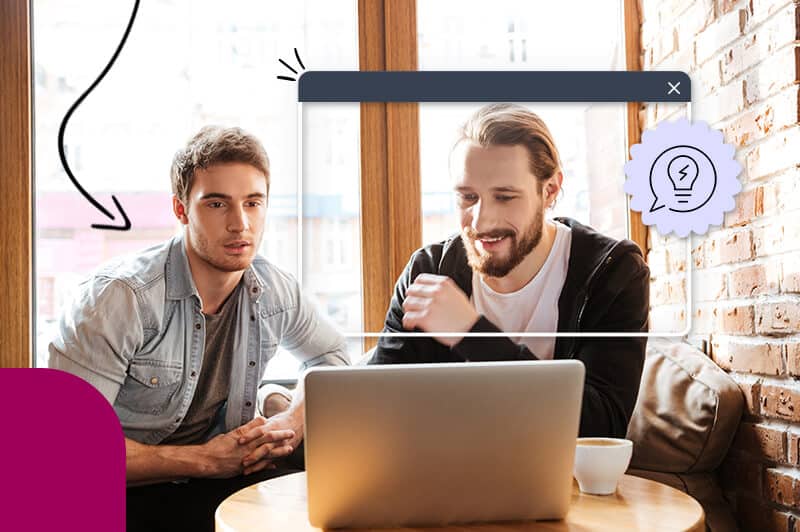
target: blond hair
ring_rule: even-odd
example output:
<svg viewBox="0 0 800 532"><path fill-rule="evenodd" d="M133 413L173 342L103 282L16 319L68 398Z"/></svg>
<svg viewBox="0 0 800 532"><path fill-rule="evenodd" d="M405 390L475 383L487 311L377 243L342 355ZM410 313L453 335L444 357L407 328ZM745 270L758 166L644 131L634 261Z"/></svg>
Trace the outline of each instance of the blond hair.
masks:
<svg viewBox="0 0 800 532"><path fill-rule="evenodd" d="M249 164L264 174L266 181L268 194L270 185L269 161L266 151L256 137L237 127L225 128L218 126L206 126L190 139L186 146L177 152L174 157L171 168L171 179L173 192L182 202L186 203L195 177L196 169L204 169L219 163L237 162Z"/></svg>

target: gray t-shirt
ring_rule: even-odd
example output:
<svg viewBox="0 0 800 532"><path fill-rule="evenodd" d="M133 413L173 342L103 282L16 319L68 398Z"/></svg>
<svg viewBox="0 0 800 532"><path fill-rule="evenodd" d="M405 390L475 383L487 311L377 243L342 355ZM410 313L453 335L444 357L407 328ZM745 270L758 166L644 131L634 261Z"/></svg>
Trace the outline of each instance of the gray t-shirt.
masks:
<svg viewBox="0 0 800 532"><path fill-rule="evenodd" d="M181 424L172 435L168 436L163 442L169 444L197 444L206 442L208 434L214 424L218 410L228 398L229 391L236 318L238 314L238 304L242 283L240 282L222 306L218 313L213 315L205 315L206 331L204 355L197 385L192 402Z"/></svg>

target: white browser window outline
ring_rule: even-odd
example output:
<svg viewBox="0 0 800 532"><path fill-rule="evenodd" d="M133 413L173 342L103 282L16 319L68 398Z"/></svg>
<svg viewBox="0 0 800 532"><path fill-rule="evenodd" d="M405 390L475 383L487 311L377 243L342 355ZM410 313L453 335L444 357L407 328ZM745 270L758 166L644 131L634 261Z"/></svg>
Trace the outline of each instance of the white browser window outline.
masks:
<svg viewBox="0 0 800 532"><path fill-rule="evenodd" d="M297 215L298 233L297 282L303 288L303 155L304 151L303 134L303 105L318 102L405 101L450 102L532 101L552 103L582 101L565 99L551 88L542 90L545 99L523 100L513 98L459 99L448 100L442 92L432 91L424 100L410 99L402 87L388 99L370 98L379 82L361 88L350 95L346 86L333 88L333 94L316 99L303 94L303 80L313 76L342 74L356 80L365 78L371 83L376 77L387 73L357 71L353 72L322 72L308 71L303 73L298 84L298 158ZM535 332L519 331L487 332L399 332L343 331L342 335L349 339L380 338L384 337L411 338L417 337L468 338L514 337L525 338L607 338L611 337L634 338L684 338L690 334L693 324L692 289L693 266L691 252L694 246L694 239L691 234L685 239L685 257L686 287L684 309L685 328L680 331L616 332ZM436 77L468 74L485 76L487 80L498 75L517 76L526 74L547 75L570 80L572 75L607 76L613 79L622 76L648 77L649 87L645 90L652 96L654 84L663 89L662 99L656 101L682 103L686 104L686 119L692 120L691 83L686 73L676 72L587 71L583 72L514 72L506 71L458 72L411 71L388 73L411 77L419 75ZM595 100L624 103L631 101L654 101L647 97L631 97L629 89L625 88L619 96L606 85L605 100ZM626 205L631 199L626 194ZM628 232L630 232L630 219L628 218Z"/></svg>

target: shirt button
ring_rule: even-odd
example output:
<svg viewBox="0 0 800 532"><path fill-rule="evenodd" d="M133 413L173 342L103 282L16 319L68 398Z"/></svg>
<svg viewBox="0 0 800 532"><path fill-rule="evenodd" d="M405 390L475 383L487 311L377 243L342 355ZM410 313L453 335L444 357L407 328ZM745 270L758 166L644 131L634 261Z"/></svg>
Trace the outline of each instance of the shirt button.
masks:
<svg viewBox="0 0 800 532"><path fill-rule="evenodd" d="M250 367L254 367L256 365L255 361L250 361L249 364Z"/></svg>
<svg viewBox="0 0 800 532"><path fill-rule="evenodd" d="M198 323L195 325L195 329L199 330L200 328L201 330L201 325L202 324Z"/></svg>
<svg viewBox="0 0 800 532"><path fill-rule="evenodd" d="M253 287L252 289L252 293L256 293L258 292L258 288L257 287Z"/></svg>
<svg viewBox="0 0 800 532"><path fill-rule="evenodd" d="M252 406L252 402L248 401L245 404L246 407L250 407Z"/></svg>
<svg viewBox="0 0 800 532"><path fill-rule="evenodd" d="M158 384L158 379L157 377L153 377L150 379L150 383L154 385Z"/></svg>
<svg viewBox="0 0 800 532"><path fill-rule="evenodd" d="M251 315L250 319L251 321L255 321L256 319L257 318L253 315Z"/></svg>
<svg viewBox="0 0 800 532"><path fill-rule="evenodd" d="M181 417L178 417L176 420L177 424L178 423L181 421Z"/></svg>
<svg viewBox="0 0 800 532"><path fill-rule="evenodd" d="M195 377L196 375L196 371L192 371L191 373L191 377Z"/></svg>

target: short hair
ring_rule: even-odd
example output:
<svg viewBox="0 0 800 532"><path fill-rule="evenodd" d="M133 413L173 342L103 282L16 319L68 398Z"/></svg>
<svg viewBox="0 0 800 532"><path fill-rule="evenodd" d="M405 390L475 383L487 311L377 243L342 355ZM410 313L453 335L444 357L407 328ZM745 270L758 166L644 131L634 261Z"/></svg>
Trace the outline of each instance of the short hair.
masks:
<svg viewBox="0 0 800 532"><path fill-rule="evenodd" d="M541 184L554 175L561 169L560 157L550 130L537 114L520 105L503 103L497 103L484 106L472 115L461 128L459 137L454 145L454 149L461 141L468 140L474 142L483 147L490 146L509 146L522 145L528 153L530 171Z"/></svg>
<svg viewBox="0 0 800 532"><path fill-rule="evenodd" d="M239 162L248 164L254 167L264 174L266 181L268 194L270 184L269 161L266 151L258 139L254 136L237 127L206 126L190 139L186 146L177 152L174 157L171 168L172 192L185 204L192 187L197 169L204 169L219 163Z"/></svg>

